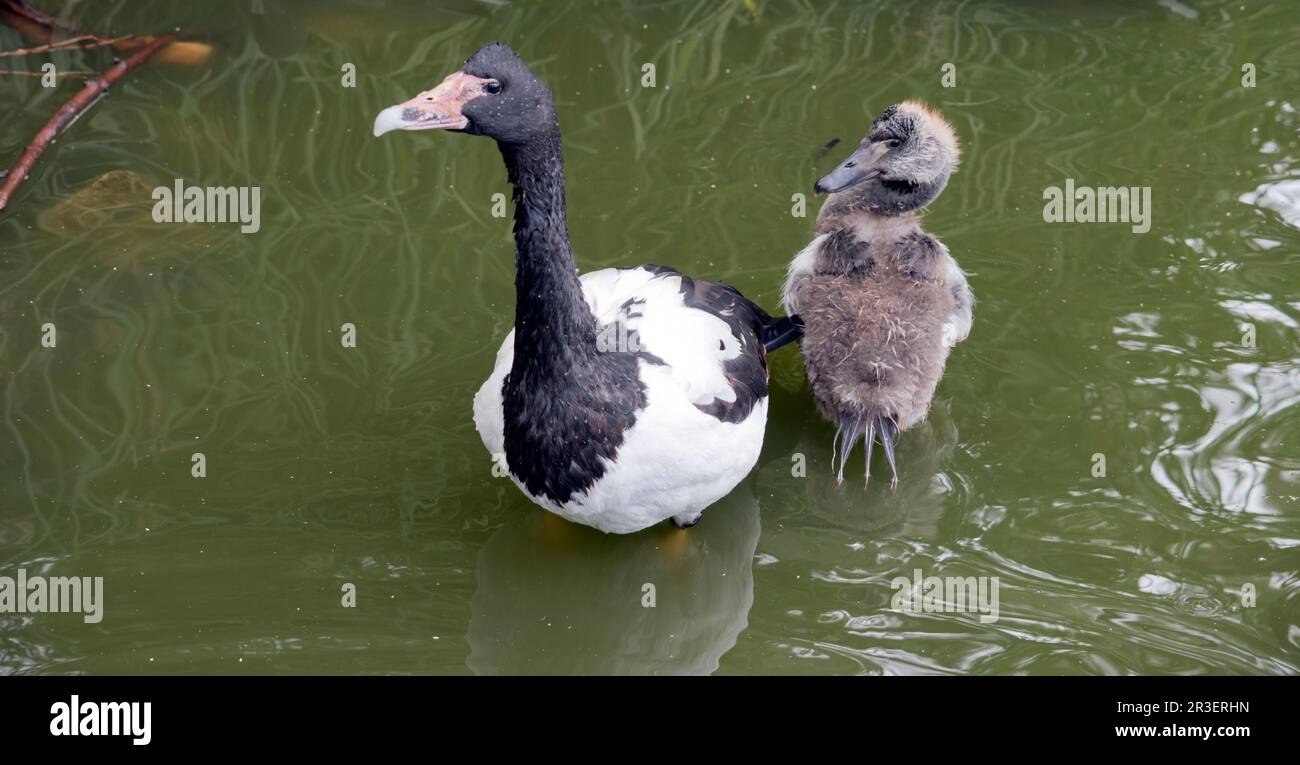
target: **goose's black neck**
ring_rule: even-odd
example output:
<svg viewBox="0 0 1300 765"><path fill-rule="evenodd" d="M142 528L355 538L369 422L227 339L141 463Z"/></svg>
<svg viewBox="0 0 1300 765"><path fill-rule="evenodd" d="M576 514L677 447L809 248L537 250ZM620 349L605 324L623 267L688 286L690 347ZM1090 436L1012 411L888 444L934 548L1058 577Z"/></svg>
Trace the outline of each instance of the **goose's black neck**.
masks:
<svg viewBox="0 0 1300 765"><path fill-rule="evenodd" d="M521 144L499 143L515 193L516 301L514 352L511 370L503 385L504 444L506 460L511 472L533 496L543 496L562 504L592 488L616 459L625 434L646 404L646 393L638 375L639 353L597 352L597 322L583 296L567 232L563 163L557 125L552 133Z"/></svg>
<svg viewBox="0 0 1300 765"><path fill-rule="evenodd" d="M516 274L515 363L526 357L536 372L561 372L574 362L593 352L595 347L596 323L583 297L567 229L564 170L558 126L522 144L499 144L514 191L515 212Z"/></svg>

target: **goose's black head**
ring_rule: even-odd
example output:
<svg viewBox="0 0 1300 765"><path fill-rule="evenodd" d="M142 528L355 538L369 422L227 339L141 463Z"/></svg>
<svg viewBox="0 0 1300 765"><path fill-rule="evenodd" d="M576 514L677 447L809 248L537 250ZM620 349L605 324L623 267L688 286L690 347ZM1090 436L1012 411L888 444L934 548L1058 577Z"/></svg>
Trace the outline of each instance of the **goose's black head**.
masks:
<svg viewBox="0 0 1300 765"><path fill-rule="evenodd" d="M896 214L924 207L941 193L960 159L960 150L954 131L938 111L918 101L907 101L890 106L875 119L858 148L842 163L814 184L814 192L831 194L835 203L885 214Z"/></svg>
<svg viewBox="0 0 1300 765"><path fill-rule="evenodd" d="M405 102L385 109L375 118L374 136L394 130L443 129L491 137L502 144L523 144L535 138L559 133L551 94L545 85L509 46L493 42L479 50L457 71L449 75L438 85Z"/></svg>

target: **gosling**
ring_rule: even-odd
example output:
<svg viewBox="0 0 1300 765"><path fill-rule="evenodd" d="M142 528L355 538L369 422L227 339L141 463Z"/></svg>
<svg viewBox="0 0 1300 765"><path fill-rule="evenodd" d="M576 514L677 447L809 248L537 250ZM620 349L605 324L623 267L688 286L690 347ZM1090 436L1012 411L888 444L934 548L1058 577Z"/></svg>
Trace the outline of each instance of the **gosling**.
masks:
<svg viewBox="0 0 1300 765"><path fill-rule="evenodd" d="M964 274L943 244L922 230L919 211L938 198L958 164L960 151L955 132L938 111L914 100L889 106L873 123L854 153L814 185L815 194L828 193L817 220L814 240L792 260L782 298L787 313L801 316L804 326L802 350L811 391L820 413L838 426L833 444L832 471L839 453L838 482L843 483L844 464L858 440L865 438L867 481L874 441L879 438L893 476L891 486L899 480L894 450L900 433L925 419L951 348L970 334L974 298Z"/></svg>

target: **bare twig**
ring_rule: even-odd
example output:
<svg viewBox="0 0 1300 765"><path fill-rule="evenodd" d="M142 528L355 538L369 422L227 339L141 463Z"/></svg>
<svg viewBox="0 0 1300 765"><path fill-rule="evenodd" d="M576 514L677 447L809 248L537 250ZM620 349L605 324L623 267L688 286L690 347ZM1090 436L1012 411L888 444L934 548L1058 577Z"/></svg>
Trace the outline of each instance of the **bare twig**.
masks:
<svg viewBox="0 0 1300 765"><path fill-rule="evenodd" d="M43 77L46 73L38 71L14 70L0 70L0 75L17 76ZM85 78L95 76L95 72L85 71L56 71L52 73L59 77Z"/></svg>
<svg viewBox="0 0 1300 765"><path fill-rule="evenodd" d="M75 96L62 106L40 130L16 163L9 171L0 192L0 210L5 209L13 194L26 179L31 169L52 141L86 109L106 94L109 88L120 80L128 73L175 39L180 34L179 30L156 38L146 46L127 58L119 61L99 78L89 81ZM0 5L8 3L12 4L14 0L0 0Z"/></svg>
<svg viewBox="0 0 1300 765"><path fill-rule="evenodd" d="M61 38L76 35L76 31L54 18L35 10L19 0L0 0L0 19L29 37L44 42L54 42Z"/></svg>
<svg viewBox="0 0 1300 765"><path fill-rule="evenodd" d="M59 31L67 31L72 29L62 22L29 6L22 0L0 0L0 8L14 14L19 15L33 22L52 30Z"/></svg>
<svg viewBox="0 0 1300 765"><path fill-rule="evenodd" d="M0 21L18 30L21 34L43 46L48 45L57 50L66 47L97 47L110 45L120 52L132 52L140 49L153 41L154 37L146 35L133 35L117 38L108 38L83 32L27 5L20 0L0 0ZM96 42L83 46L74 42L88 39Z"/></svg>
<svg viewBox="0 0 1300 765"><path fill-rule="evenodd" d="M133 36L107 39L91 34L86 34L63 40L41 45L35 47L10 51L0 51L0 57L11 57L58 51L69 49L86 49L110 45L119 46L125 41L130 40Z"/></svg>

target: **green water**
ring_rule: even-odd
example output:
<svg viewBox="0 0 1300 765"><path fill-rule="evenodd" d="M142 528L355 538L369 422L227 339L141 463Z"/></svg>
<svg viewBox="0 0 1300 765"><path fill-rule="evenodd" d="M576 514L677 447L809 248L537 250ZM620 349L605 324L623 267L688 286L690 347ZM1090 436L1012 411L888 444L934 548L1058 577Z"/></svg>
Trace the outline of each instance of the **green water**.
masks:
<svg viewBox="0 0 1300 765"><path fill-rule="evenodd" d="M80 28L113 35L186 27L215 50L202 64L146 63L51 147L0 223L0 575L104 576L104 620L87 625L78 614L0 614L0 673L1295 673L1300 666L1300 383L1297 355L1300 194L1300 9L1292 2L848 4L744 2L434 3L66 3L44 0ZM564 135L572 240L582 269L657 262L730 283L775 310L786 263L810 238L812 220L791 215L792 199L841 158L883 106L913 96L942 107L964 142L964 163L925 221L966 269L978 301L973 335L952 356L929 422L902 438L902 483L836 486L830 471L831 428L816 415L794 350L774 355L771 415L760 466L695 528L610 537L548 517L493 471L471 421L471 400L513 318L511 222L492 216L492 195L509 191L498 153L488 140L441 133L369 134L375 113L435 84L485 41L511 42L554 90ZM149 190L178 178L195 185L259 185L262 229L153 223ZM1152 225L1044 223L1042 190L1070 178L1080 185L1152 187ZM891 578L923 575L998 577L1000 618L891 610ZM7 164L78 84L44 90L36 78L0 77L0 163ZM3 59L6 68L106 69L106 52ZM191 477L192 453L206 455L207 478ZM342 324L357 326L357 348L341 347ZM31 44L0 27L0 49ZM341 606L343 583L357 586L357 608ZM643 63L656 64L656 88L642 88ZM41 347L44 323L57 326L57 347ZM356 88L341 86L343 64L356 65ZM642 608L643 584L655 584L656 608ZM1256 87L1242 87L1242 64L1255 64ZM955 65L956 87L942 87L944 63Z"/></svg>

